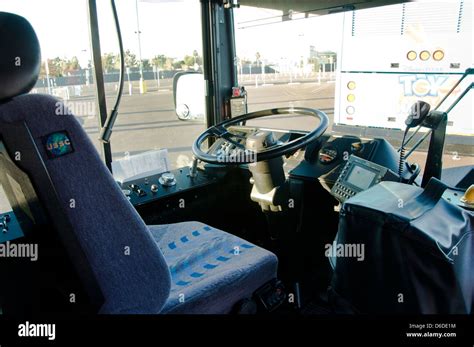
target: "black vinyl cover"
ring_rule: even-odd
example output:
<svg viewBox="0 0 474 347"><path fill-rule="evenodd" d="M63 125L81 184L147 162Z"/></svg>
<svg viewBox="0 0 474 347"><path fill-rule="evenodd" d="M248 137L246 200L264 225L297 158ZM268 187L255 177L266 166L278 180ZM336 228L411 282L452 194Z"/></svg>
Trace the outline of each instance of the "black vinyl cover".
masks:
<svg viewBox="0 0 474 347"><path fill-rule="evenodd" d="M472 313L473 308L474 272L474 240L473 236L474 214L448 202L440 197L447 186L432 178L425 189L395 182L383 182L361 193L346 201L341 210L339 228L336 238L336 244L355 244L364 245L364 257L362 262L355 257L335 257L335 266L330 292L333 301L345 312L368 313L407 313L436 314L440 313L459 314Z"/></svg>

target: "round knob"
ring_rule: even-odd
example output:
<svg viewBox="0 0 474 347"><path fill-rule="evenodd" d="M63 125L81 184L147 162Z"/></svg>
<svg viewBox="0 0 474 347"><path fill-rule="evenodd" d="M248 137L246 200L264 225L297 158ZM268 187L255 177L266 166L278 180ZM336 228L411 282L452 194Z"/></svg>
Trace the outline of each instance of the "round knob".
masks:
<svg viewBox="0 0 474 347"><path fill-rule="evenodd" d="M158 190L158 185L156 184L152 184L150 188L150 189L152 193L156 193Z"/></svg>
<svg viewBox="0 0 474 347"><path fill-rule="evenodd" d="M174 175L171 173L163 173L159 179L159 183L163 185L164 186L172 186L176 184L176 181Z"/></svg>

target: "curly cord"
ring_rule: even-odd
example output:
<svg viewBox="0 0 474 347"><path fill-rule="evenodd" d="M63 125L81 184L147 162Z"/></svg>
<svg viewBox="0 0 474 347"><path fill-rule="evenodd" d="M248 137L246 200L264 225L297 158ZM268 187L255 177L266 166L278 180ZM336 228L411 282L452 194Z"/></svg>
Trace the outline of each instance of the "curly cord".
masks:
<svg viewBox="0 0 474 347"><path fill-rule="evenodd" d="M405 158L405 145L406 145L405 141L408 131L408 127L407 127L404 133L401 146L400 149L400 155L398 171L399 179L401 183L402 180L402 174L404 170Z"/></svg>

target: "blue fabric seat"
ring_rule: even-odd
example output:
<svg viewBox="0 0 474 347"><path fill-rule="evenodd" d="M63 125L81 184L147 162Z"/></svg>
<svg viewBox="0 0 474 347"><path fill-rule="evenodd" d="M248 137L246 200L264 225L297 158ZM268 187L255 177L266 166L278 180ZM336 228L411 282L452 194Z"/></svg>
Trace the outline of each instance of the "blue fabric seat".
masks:
<svg viewBox="0 0 474 347"><path fill-rule="evenodd" d="M228 313L236 302L243 298L250 297L254 291L267 282L275 278L277 263L276 257L271 253L240 238L198 222L185 222L167 225L149 226L150 231L158 244L170 269L171 279L171 286L170 295L162 310L163 313Z"/></svg>
<svg viewBox="0 0 474 347"><path fill-rule="evenodd" d="M273 254L227 233L198 224L184 223L147 227L135 209L126 198L105 165L84 129L61 101L46 95L27 94L35 84L40 70L41 60L39 42L33 29L25 18L0 11L0 79L3 83L0 87L0 138L12 157L19 149L15 134L1 134L6 127L26 126L28 131L21 140L34 146L33 160L22 159L15 164L28 175L41 203L56 229L75 237L64 237L65 248L82 250L69 256L80 274L90 269L93 275L86 287L94 289L103 298L98 312L110 314L203 313L227 313L233 305L276 276L277 260ZM45 185L37 168L39 163L47 172L49 185ZM70 226L65 232L56 216L64 216ZM57 198L54 202L48 198L46 192L53 190ZM14 66L15 57L22 57L22 66ZM238 246L241 255L233 255L228 252ZM184 303L179 302L180 294L184 294ZM54 147L62 150L51 154ZM67 110L58 115L57 110Z"/></svg>

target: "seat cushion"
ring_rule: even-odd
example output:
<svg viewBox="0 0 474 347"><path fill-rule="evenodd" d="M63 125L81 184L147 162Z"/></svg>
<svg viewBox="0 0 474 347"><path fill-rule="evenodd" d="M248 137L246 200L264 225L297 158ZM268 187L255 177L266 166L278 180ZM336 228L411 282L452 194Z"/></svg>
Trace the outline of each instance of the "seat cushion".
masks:
<svg viewBox="0 0 474 347"><path fill-rule="evenodd" d="M161 312L172 314L182 313L191 314L216 314L229 313L234 305L240 300L251 296L254 291L270 280L276 278L277 266L277 259L274 254L233 235L197 222L184 222L174 224L149 226L150 231L163 253L171 274L171 293Z"/></svg>

